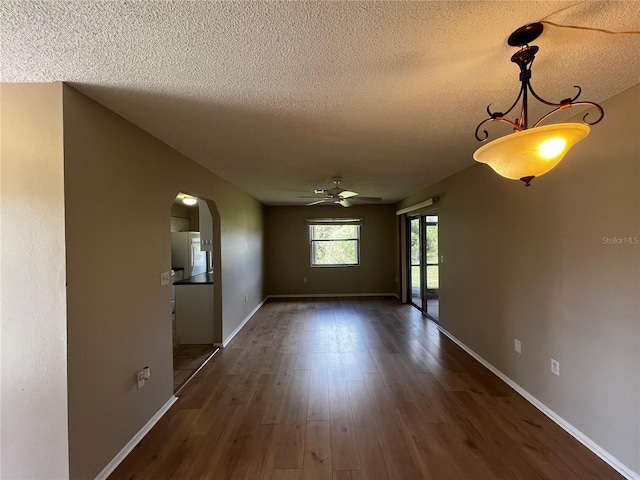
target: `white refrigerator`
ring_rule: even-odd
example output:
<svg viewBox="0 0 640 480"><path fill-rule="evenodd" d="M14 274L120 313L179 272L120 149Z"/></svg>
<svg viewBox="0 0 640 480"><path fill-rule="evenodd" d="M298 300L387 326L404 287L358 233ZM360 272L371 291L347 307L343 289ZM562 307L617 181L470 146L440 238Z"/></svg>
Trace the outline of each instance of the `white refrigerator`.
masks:
<svg viewBox="0 0 640 480"><path fill-rule="evenodd" d="M184 268L184 279L200 274L206 273L207 262L206 261L206 252L201 250L200 232L171 232L171 239L172 269Z"/></svg>

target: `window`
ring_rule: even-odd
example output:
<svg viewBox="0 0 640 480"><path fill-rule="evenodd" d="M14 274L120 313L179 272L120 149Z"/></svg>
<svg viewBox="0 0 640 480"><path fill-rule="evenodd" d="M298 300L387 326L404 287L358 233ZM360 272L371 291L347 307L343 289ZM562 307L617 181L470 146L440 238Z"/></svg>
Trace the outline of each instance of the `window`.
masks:
<svg viewBox="0 0 640 480"><path fill-rule="evenodd" d="M311 258L311 265L322 267L349 266L359 265L359 243L361 220L357 219L317 219L306 221L309 227Z"/></svg>

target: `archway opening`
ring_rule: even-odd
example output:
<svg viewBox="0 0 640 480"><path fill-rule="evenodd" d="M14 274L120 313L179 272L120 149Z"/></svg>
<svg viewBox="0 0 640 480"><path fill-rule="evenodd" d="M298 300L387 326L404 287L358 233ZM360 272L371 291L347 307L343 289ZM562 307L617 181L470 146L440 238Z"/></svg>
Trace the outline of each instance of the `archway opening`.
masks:
<svg viewBox="0 0 640 480"><path fill-rule="evenodd" d="M180 191L171 206L171 222L172 302L173 369L174 373L174 392L177 393L210 359L217 351L221 343L222 328L221 277L220 217L214 201L186 193Z"/></svg>

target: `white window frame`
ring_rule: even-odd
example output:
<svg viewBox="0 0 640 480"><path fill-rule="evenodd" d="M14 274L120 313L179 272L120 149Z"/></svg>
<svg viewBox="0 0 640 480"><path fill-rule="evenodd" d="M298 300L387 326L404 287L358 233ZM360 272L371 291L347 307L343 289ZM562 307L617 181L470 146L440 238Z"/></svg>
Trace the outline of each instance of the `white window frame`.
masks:
<svg viewBox="0 0 640 480"><path fill-rule="evenodd" d="M330 219L307 219L306 223L307 223L309 234L310 261L311 267L322 268L327 267L331 268L336 267L355 267L360 266L361 262L360 250L361 236L361 231L362 219L344 218L334 218ZM346 240L356 241L356 263L324 264L315 263L315 243L320 242L343 241ZM317 225L341 225L356 226L356 238L340 239L331 239L315 240L313 237L313 227Z"/></svg>

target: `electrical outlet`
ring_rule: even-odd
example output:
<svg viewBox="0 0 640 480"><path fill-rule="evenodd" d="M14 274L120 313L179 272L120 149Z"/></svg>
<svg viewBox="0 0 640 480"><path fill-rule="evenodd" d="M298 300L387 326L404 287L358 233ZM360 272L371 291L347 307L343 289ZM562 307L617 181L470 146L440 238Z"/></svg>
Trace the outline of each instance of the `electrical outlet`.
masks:
<svg viewBox="0 0 640 480"><path fill-rule="evenodd" d="M557 360L553 359L551 359L551 372L556 375L559 376L560 374L559 366L559 362Z"/></svg>
<svg viewBox="0 0 640 480"><path fill-rule="evenodd" d="M517 339L514 339L514 349L517 353L521 353L521 341Z"/></svg>
<svg viewBox="0 0 640 480"><path fill-rule="evenodd" d="M307 277L303 277L303 283L308 283L308 279Z"/></svg>
<svg viewBox="0 0 640 480"><path fill-rule="evenodd" d="M170 272L162 272L160 276L161 284L161 286L168 285L170 282Z"/></svg>
<svg viewBox="0 0 640 480"><path fill-rule="evenodd" d="M248 300L248 294L245 294L245 302L249 301Z"/></svg>

